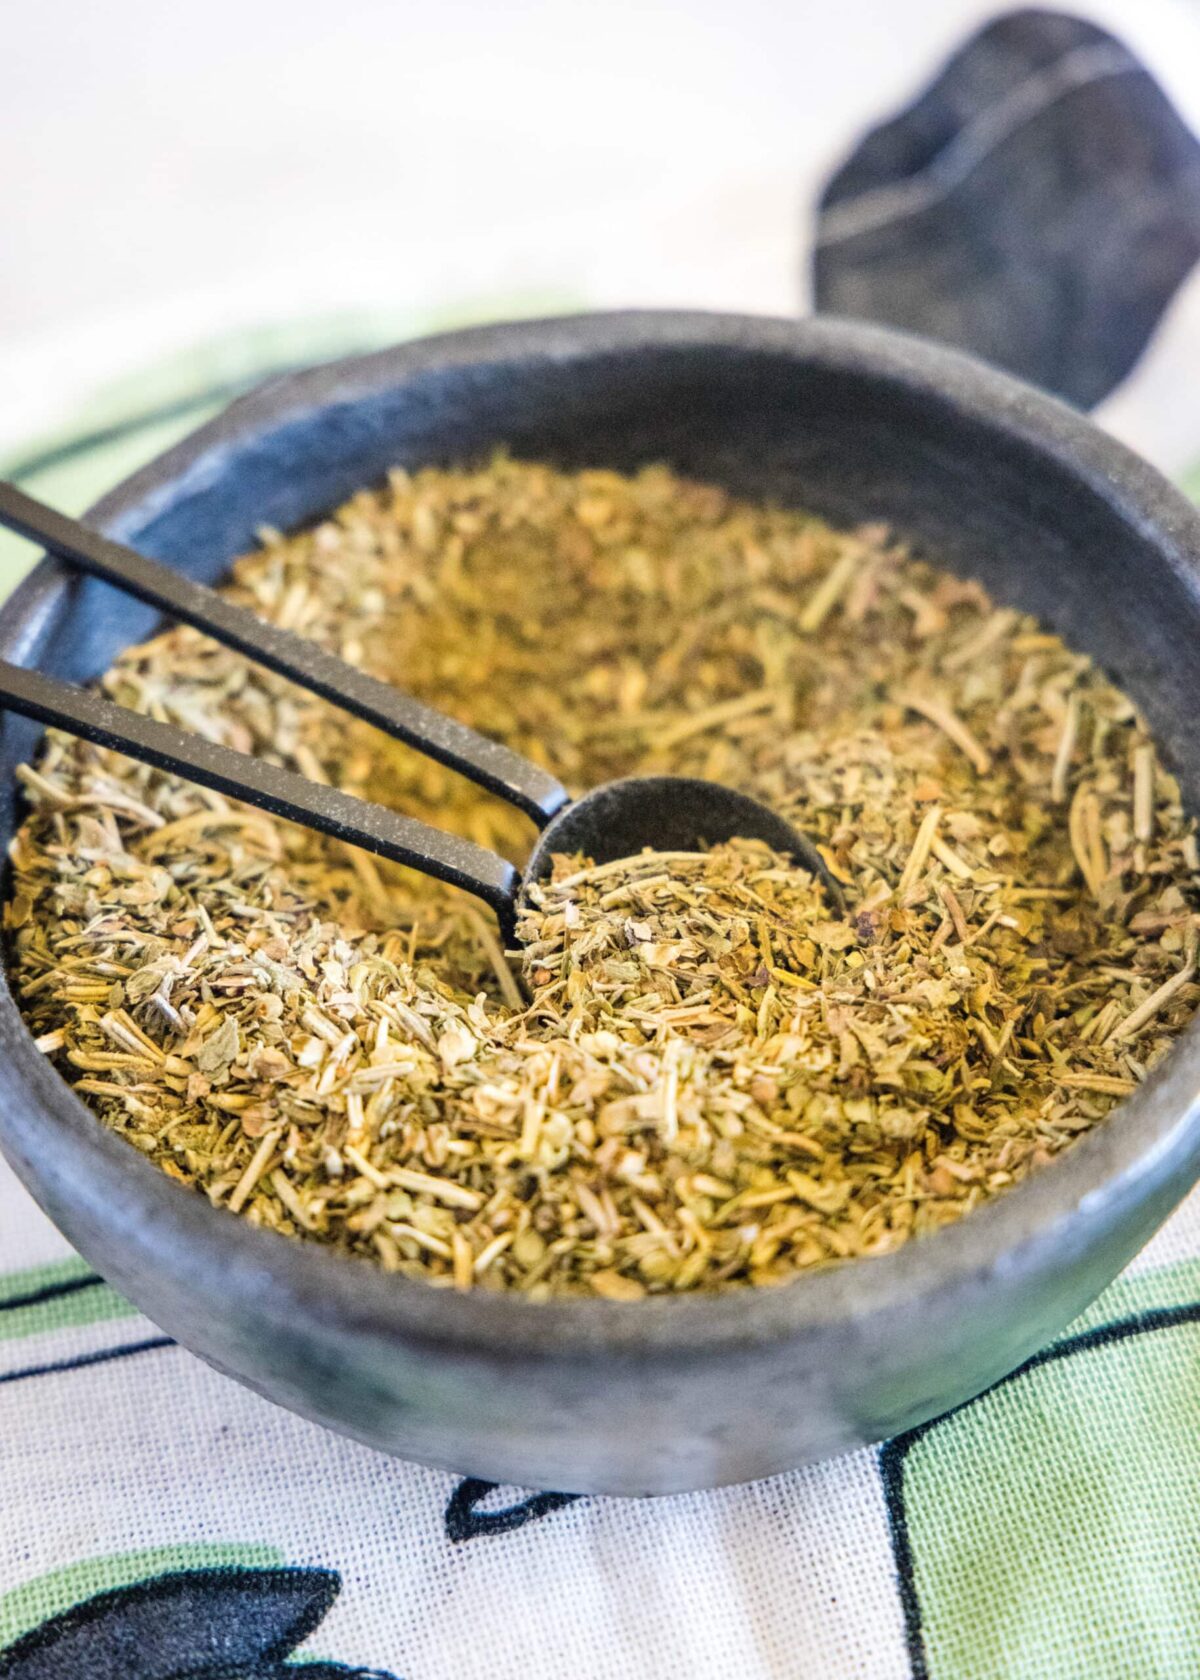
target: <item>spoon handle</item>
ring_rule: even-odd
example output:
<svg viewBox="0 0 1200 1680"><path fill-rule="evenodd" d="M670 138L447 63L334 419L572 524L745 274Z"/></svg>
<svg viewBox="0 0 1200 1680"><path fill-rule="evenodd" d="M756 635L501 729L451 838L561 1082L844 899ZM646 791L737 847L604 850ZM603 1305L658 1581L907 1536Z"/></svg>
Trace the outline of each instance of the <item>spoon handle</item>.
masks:
<svg viewBox="0 0 1200 1680"><path fill-rule="evenodd" d="M0 706L227 795L468 890L495 908L505 932L509 932L519 875L507 861L469 841L256 758L124 708L95 693L20 666L0 660Z"/></svg>
<svg viewBox="0 0 1200 1680"><path fill-rule="evenodd" d="M565 789L549 773L514 752L359 669L310 640L264 620L176 570L108 538L35 499L11 483L0 481L0 525L41 544L50 552L197 629L447 765L525 812L541 827L569 800Z"/></svg>

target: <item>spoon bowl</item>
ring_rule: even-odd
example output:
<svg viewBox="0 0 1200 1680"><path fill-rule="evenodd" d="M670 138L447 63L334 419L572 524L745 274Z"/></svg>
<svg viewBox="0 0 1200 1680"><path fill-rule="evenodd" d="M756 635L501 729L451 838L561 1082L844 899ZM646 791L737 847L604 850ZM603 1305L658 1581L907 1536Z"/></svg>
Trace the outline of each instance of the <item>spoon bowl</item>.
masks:
<svg viewBox="0 0 1200 1680"><path fill-rule="evenodd" d="M543 830L526 865L518 907L533 884L549 875L553 855L583 855L597 865L637 855L646 849L668 852L696 852L733 839L759 840L817 878L837 907L841 905L841 892L815 845L776 812L749 796L705 779L662 775L621 778L599 786L561 809Z"/></svg>

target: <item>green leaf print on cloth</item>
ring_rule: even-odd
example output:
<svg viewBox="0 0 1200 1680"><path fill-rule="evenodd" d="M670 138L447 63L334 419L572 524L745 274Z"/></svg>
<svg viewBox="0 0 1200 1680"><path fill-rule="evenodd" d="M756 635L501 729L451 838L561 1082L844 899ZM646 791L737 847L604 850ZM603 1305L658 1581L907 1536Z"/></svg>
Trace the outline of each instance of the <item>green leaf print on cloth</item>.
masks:
<svg viewBox="0 0 1200 1680"><path fill-rule="evenodd" d="M0 1342L136 1315L137 1309L100 1278L80 1258L70 1258L0 1276Z"/></svg>
<svg viewBox="0 0 1200 1680"><path fill-rule="evenodd" d="M974 1402L885 1446L882 1457L914 1673L918 1680L1135 1680L1200 1674L1200 1433L1196 1423L1200 1383L1200 1264L1191 1261L1115 1284L1065 1335Z"/></svg>

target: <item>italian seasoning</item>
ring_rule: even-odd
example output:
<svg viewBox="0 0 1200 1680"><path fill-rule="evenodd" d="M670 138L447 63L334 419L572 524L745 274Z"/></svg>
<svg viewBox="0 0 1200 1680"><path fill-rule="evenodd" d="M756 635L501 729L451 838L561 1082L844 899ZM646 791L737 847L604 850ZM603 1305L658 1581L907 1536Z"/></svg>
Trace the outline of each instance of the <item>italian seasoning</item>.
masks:
<svg viewBox="0 0 1200 1680"><path fill-rule="evenodd" d="M37 1043L105 1123L174 1177L255 1224L340 1248L441 1286L638 1299L651 1292L784 1283L811 1266L885 1251L961 1216L1050 1159L1137 1087L1197 1006L1197 841L1135 708L1097 669L1034 621L909 553L880 526L841 533L804 514L741 502L665 471L570 473L500 458L477 470L397 472L314 529L286 539L271 531L234 569L231 597L517 747L580 789L637 770L709 777L763 799L815 839L846 900L841 914L811 877L752 841L604 864L562 857L523 914L521 952L505 955L493 919L464 894L57 732L23 780L31 810L12 846L13 892L5 910L14 982ZM533 837L529 822L458 776L183 627L123 653L102 685L119 702L452 829L520 861Z"/></svg>

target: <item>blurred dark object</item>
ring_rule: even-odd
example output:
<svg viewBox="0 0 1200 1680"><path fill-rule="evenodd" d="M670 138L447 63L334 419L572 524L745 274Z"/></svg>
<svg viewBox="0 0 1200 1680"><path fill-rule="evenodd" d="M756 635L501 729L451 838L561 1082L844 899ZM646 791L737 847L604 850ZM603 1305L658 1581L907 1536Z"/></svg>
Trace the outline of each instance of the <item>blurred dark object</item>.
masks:
<svg viewBox="0 0 1200 1680"><path fill-rule="evenodd" d="M1200 144L1145 68L1111 35L1078 17L1024 9L1001 17L972 37L910 108L869 133L829 183L819 207L814 280L817 310L885 322L966 349L1086 408L1100 402L1134 367L1171 298L1200 256Z"/></svg>

